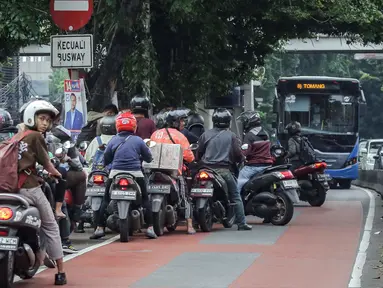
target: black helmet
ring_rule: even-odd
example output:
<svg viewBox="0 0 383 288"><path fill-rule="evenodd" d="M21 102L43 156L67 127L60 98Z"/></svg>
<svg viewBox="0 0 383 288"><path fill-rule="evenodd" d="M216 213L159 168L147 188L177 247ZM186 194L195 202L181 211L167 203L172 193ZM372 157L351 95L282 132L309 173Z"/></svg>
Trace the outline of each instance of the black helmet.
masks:
<svg viewBox="0 0 383 288"><path fill-rule="evenodd" d="M146 96L142 94L137 94L139 95L135 95L131 100L130 105L133 113L147 113L150 108L151 104L149 98Z"/></svg>
<svg viewBox="0 0 383 288"><path fill-rule="evenodd" d="M229 128L231 123L232 117L231 113L225 108L217 108L214 112L212 116L212 120L214 127L219 128Z"/></svg>
<svg viewBox="0 0 383 288"><path fill-rule="evenodd" d="M105 116L100 120L99 125L101 134L108 135L117 135L116 124L115 116Z"/></svg>
<svg viewBox="0 0 383 288"><path fill-rule="evenodd" d="M181 119L183 119L187 120L188 114L190 113L190 109L184 108L178 108L174 110L172 110L167 112L165 116L165 121L166 127L178 129L179 131L180 127L180 123Z"/></svg>
<svg viewBox="0 0 383 288"><path fill-rule="evenodd" d="M293 135L297 134L297 133L301 132L301 125L300 123L296 121L293 121L287 125L285 129L287 130L288 134Z"/></svg>
<svg viewBox="0 0 383 288"><path fill-rule="evenodd" d="M245 131L248 131L253 128L261 126L261 121L259 112L255 111L244 111L246 112L242 112L238 118L237 116L237 120L241 121L243 123L243 127Z"/></svg>
<svg viewBox="0 0 383 288"><path fill-rule="evenodd" d="M200 125L204 126L204 119L200 114L196 113L193 114L189 116L187 121L188 129L189 129L195 125Z"/></svg>
<svg viewBox="0 0 383 288"><path fill-rule="evenodd" d="M166 111L161 110L156 116L155 114L155 121L157 129L161 129L165 127L165 121Z"/></svg>
<svg viewBox="0 0 383 288"><path fill-rule="evenodd" d="M13 125L13 121L11 116L9 112L4 109L0 109L0 129L6 128L11 126Z"/></svg>

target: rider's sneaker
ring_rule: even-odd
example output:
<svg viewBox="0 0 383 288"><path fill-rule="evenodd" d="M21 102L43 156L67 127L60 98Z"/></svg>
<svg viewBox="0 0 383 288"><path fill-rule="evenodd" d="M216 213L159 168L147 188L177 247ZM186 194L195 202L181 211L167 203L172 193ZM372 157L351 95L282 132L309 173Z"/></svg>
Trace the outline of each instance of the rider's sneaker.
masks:
<svg viewBox="0 0 383 288"><path fill-rule="evenodd" d="M69 242L63 243L62 248L64 253L71 254L79 253L78 252L78 250L74 247L70 241Z"/></svg>
<svg viewBox="0 0 383 288"><path fill-rule="evenodd" d="M64 273L58 273L56 274L55 275L55 285L62 286L62 285L66 285L67 283L66 274Z"/></svg>
<svg viewBox="0 0 383 288"><path fill-rule="evenodd" d="M247 231L252 230L252 226L247 224L242 224L238 225L238 230L243 230Z"/></svg>
<svg viewBox="0 0 383 288"><path fill-rule="evenodd" d="M151 227L147 229L145 234L146 234L147 237L151 239L155 239L158 238L158 237L154 231L153 227Z"/></svg>

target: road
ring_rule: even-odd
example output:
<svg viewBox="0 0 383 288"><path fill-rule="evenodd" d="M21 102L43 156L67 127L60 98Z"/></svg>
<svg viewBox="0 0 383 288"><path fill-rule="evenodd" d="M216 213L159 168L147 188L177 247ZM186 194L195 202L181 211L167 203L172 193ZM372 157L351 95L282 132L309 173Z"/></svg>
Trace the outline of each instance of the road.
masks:
<svg viewBox="0 0 383 288"><path fill-rule="evenodd" d="M383 228L381 217L383 213L379 198L375 198L375 193L369 194L354 186L351 190L330 190L325 206L318 208L310 207L304 203L297 206L295 215L291 223L285 227L262 225L260 219L249 217L248 221L254 225L252 231L234 231L219 226L211 233L198 233L192 236L186 235L184 227L170 235L166 235L156 240L145 239L144 235L136 235L130 243L113 242L113 237L106 242L85 240L89 235L74 235L78 239L74 241L77 246L84 249L76 256L69 256L66 262L69 287L190 288L301 288L382 287L379 277L380 270L376 269L380 259L380 243L381 235L375 233ZM34 279L18 282L14 287L48 287L52 285L54 270L46 270L36 275ZM368 242L372 242L366 254L365 248ZM364 265L363 276L361 272Z"/></svg>

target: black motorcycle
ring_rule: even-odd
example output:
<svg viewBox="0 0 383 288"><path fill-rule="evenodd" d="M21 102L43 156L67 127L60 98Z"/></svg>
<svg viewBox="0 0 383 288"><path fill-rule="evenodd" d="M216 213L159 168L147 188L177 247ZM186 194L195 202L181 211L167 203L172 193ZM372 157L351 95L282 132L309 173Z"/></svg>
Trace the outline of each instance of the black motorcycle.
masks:
<svg viewBox="0 0 383 288"><path fill-rule="evenodd" d="M264 223L271 223L274 225L287 225L291 220L294 213L294 207L293 203L299 203L299 196L297 192L299 186L291 171L289 170L290 164L285 165L280 165L267 168L262 172L254 176L246 183L242 189L241 194L245 209L245 214L259 217L264 219ZM281 157L285 154L283 148L279 146L273 146L271 149L271 154L276 158ZM245 150L248 148L243 146L241 148Z"/></svg>
<svg viewBox="0 0 383 288"><path fill-rule="evenodd" d="M212 169L204 167L199 170L195 176L191 190L191 196L194 202L194 216L203 232L210 232L214 222L222 223L225 228L230 228L233 226L235 219L235 213L234 209L235 203L230 202L230 197L227 185L224 179Z"/></svg>

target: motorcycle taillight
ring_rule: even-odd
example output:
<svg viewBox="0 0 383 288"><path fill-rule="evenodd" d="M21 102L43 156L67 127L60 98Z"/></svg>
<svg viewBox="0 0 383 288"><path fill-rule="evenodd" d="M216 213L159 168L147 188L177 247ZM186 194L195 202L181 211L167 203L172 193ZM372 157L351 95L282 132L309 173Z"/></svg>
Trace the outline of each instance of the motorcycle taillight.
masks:
<svg viewBox="0 0 383 288"><path fill-rule="evenodd" d="M134 184L133 180L128 178L120 178L118 184L122 191L123 190L127 190L127 188L130 184Z"/></svg>
<svg viewBox="0 0 383 288"><path fill-rule="evenodd" d="M4 230L0 230L0 236L8 236L8 231Z"/></svg>
<svg viewBox="0 0 383 288"><path fill-rule="evenodd" d="M93 175L93 183L98 184L96 185L104 184L104 176L102 175Z"/></svg>
<svg viewBox="0 0 383 288"><path fill-rule="evenodd" d="M198 179L196 180L205 181L211 179L210 175L205 171L202 171L198 173L196 177Z"/></svg>
<svg viewBox="0 0 383 288"><path fill-rule="evenodd" d="M0 220L6 220L4 221L11 219L13 216L13 212L11 208L5 207L1 207L0 210Z"/></svg>
<svg viewBox="0 0 383 288"><path fill-rule="evenodd" d="M312 165L312 167L316 169L325 169L327 168L327 164L324 162L319 162Z"/></svg>
<svg viewBox="0 0 383 288"><path fill-rule="evenodd" d="M277 177L281 179L293 179L294 177L291 171L289 170L285 170L287 171L283 171L273 172L273 174Z"/></svg>

